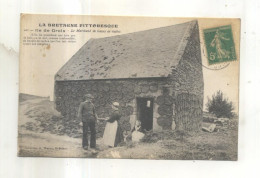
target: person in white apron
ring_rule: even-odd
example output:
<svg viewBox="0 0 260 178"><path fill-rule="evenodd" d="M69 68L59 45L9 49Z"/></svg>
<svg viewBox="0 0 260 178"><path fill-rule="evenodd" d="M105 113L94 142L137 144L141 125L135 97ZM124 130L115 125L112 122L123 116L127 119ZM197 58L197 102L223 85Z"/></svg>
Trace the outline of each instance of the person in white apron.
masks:
<svg viewBox="0 0 260 178"><path fill-rule="evenodd" d="M113 109L111 116L106 120L106 126L105 128L103 137L104 145L111 147L116 147L119 143L123 141L123 134L120 126L119 121L121 117L121 114L119 110L119 104L118 102L114 102L112 105L112 109Z"/></svg>

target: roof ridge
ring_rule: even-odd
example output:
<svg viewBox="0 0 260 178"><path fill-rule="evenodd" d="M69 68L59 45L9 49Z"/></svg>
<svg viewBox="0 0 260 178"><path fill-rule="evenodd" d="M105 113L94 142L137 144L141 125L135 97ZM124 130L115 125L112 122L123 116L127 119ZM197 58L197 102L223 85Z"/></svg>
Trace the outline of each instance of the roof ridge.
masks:
<svg viewBox="0 0 260 178"><path fill-rule="evenodd" d="M62 80L80 80L103 79L135 78L166 77L171 73L173 67L177 67L180 61L195 25L198 24L197 20L187 22L163 27L161 27L119 35L95 39L93 38L89 39L63 66L55 75L55 80L61 81ZM85 62L85 56L90 57L89 61Z"/></svg>
<svg viewBox="0 0 260 178"><path fill-rule="evenodd" d="M159 29L167 28L171 27L175 27L181 25L187 24L190 25L190 24L195 22L196 21L198 20L191 20L193 21L189 21L182 23L171 25L159 27L154 28L150 29L143 30L139 31L129 32L130 33L119 34L111 36L104 37L98 38L91 38L94 40L98 40L115 37L120 36L125 36L133 34L145 32L152 31Z"/></svg>
<svg viewBox="0 0 260 178"><path fill-rule="evenodd" d="M188 37L191 35L192 31L192 30L197 23L197 20L193 20L193 22L192 20L186 29L185 33L184 34L178 47L177 51L174 56L172 61L179 60L180 62L180 59L182 56L185 50L186 46L188 42ZM170 66L172 66L172 62L171 61Z"/></svg>

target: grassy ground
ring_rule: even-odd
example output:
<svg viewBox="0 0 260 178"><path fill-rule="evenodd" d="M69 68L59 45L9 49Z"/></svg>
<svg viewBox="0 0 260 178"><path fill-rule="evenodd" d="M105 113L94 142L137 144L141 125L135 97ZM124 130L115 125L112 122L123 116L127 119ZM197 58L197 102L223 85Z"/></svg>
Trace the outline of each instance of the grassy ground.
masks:
<svg viewBox="0 0 260 178"><path fill-rule="evenodd" d="M98 154L98 157L103 158L109 158L113 157L120 158L139 158L158 159L191 160L237 160L237 132L234 130L227 131L223 132L219 132L209 133L201 131L201 132L190 134L185 134L177 132L171 131L167 131L156 133L152 133L145 138L141 143L126 143L124 146L104 151Z"/></svg>
<svg viewBox="0 0 260 178"><path fill-rule="evenodd" d="M230 121L228 125L220 128L218 132L211 133L200 131L196 133L189 133L173 131L152 132L147 134L140 143L134 143L130 141L122 143L119 147L113 148L108 148L104 146L101 137L97 141L97 150L90 150L86 151L81 148L81 134L82 132L78 121L72 122L75 124L63 124L68 122L54 109L52 102L45 98L26 96L20 101L19 115L18 156L68 157L109 158L121 158L130 159L134 158L155 159L193 160L237 160L237 126L238 120L234 119Z"/></svg>

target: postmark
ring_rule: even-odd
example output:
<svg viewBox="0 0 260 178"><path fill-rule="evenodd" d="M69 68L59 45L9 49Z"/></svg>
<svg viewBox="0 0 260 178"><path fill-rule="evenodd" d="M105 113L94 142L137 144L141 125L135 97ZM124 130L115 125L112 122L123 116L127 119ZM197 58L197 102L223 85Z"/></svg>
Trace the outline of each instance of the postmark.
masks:
<svg viewBox="0 0 260 178"><path fill-rule="evenodd" d="M176 19L153 17L72 16L41 15L30 14L21 16L20 68L21 78L19 90L18 156L27 157L64 157L142 159L215 160L237 160L237 139L233 136L237 136L238 124L239 65L240 19L201 19L180 18ZM226 34L218 40L216 34L225 33L226 29L219 26L232 24L232 31L236 48L236 60L231 61L230 57L225 60L222 53L221 60L209 65L206 46L203 37L203 29L218 27L219 31L214 29L206 35L215 50L209 48L209 52L215 52L220 42L224 43L222 38L230 39L230 35ZM224 118L232 118L234 128L226 128ZM216 108L215 96L224 96L228 102L219 101ZM117 29L108 29L107 25L117 24ZM234 110L226 111L226 105L233 106ZM176 144L182 145L186 144L185 148L176 149ZM222 142L223 138L228 132L231 137ZM197 132L203 135L202 140L197 140ZM181 139L176 139L177 133L181 133ZM211 154L212 151L228 154ZM194 144L200 144L199 149L194 148ZM196 138L194 142L184 142ZM195 153L189 152L192 146ZM223 120L219 125L219 117ZM213 137L209 133L215 131ZM35 60L32 56L39 56ZM215 124L207 121L216 121ZM207 144L201 144L205 140ZM52 25L41 25L44 23ZM228 51L233 50L223 48ZM218 57L216 53L214 59Z"/></svg>
<svg viewBox="0 0 260 178"><path fill-rule="evenodd" d="M228 26L222 26L213 28L205 29L203 30L205 46L206 47L208 63L210 65L222 63L224 63L236 60L235 46L234 43L231 25L226 25Z"/></svg>

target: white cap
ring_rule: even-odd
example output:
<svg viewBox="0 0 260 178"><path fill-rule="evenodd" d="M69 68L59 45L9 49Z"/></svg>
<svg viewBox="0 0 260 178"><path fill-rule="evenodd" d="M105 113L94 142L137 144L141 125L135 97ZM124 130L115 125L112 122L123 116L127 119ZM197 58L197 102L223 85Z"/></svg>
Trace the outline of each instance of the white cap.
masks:
<svg viewBox="0 0 260 178"><path fill-rule="evenodd" d="M118 107L119 107L119 103L117 102L113 102L113 106Z"/></svg>

